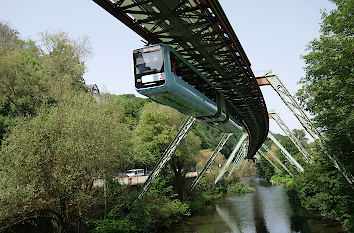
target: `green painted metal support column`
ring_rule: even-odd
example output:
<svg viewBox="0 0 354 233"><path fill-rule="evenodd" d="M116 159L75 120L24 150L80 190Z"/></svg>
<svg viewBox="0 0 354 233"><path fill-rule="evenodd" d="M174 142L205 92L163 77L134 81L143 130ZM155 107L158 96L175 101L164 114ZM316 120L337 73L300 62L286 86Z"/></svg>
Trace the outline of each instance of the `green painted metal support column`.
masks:
<svg viewBox="0 0 354 233"><path fill-rule="evenodd" d="M171 158L174 152L177 148L181 142L184 137L186 137L194 123L195 123L196 118L191 116L190 115L182 126L177 134L167 149L165 150L163 155L158 163L155 167L153 171L150 175L147 180L142 187L139 194L138 199L141 199L143 196L145 194L166 164Z"/></svg>
<svg viewBox="0 0 354 233"><path fill-rule="evenodd" d="M276 145L282 152L290 163L294 165L299 172L303 173L304 171L304 169L291 155L280 143L269 131L268 136Z"/></svg>
<svg viewBox="0 0 354 233"><path fill-rule="evenodd" d="M216 179L214 183L215 184L222 178L226 171L229 166L233 160L237 151L238 151L241 146L243 142L246 138L248 136L247 133L244 133L241 137L239 141L232 152L224 165L221 170Z"/></svg>
<svg viewBox="0 0 354 233"><path fill-rule="evenodd" d="M232 134L233 133L225 133L215 149L214 150L212 154L207 162L201 171L198 175L196 179L195 179L190 187L190 191L191 191L195 188L199 181L204 175L207 169L209 168L211 164L215 159L217 155L221 150L225 144Z"/></svg>
<svg viewBox="0 0 354 233"><path fill-rule="evenodd" d="M278 164L280 164L285 171L293 177L295 176L288 170L288 169L276 156L264 143L262 146L262 148L267 152L276 160Z"/></svg>

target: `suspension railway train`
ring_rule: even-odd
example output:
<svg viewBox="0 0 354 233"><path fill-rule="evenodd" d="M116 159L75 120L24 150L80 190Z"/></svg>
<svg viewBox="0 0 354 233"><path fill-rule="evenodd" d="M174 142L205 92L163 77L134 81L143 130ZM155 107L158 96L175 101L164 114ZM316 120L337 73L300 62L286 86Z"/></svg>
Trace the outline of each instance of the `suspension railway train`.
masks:
<svg viewBox="0 0 354 233"><path fill-rule="evenodd" d="M217 91L213 85L192 65L173 49L169 46L164 44L157 44L138 49L133 51L134 68L135 76L135 86L138 93L144 95L157 102L174 108L181 112L205 121L209 124L219 129L224 132L231 133L242 131L242 126L233 116L229 115L228 108L228 103L223 94Z"/></svg>

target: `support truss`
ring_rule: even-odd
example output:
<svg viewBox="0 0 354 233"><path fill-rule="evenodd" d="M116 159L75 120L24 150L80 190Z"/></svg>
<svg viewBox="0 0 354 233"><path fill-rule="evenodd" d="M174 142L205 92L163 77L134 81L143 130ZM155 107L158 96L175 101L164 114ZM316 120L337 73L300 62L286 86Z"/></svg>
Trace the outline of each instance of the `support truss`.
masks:
<svg viewBox="0 0 354 233"><path fill-rule="evenodd" d="M241 174L242 173L247 163L247 160L244 160L244 164L241 170Z"/></svg>
<svg viewBox="0 0 354 233"><path fill-rule="evenodd" d="M150 175L147 180L142 187L138 196L138 199L141 199L143 196L145 194L166 164L171 158L174 152L177 148L181 142L183 138L187 136L196 119L195 117L189 116L185 122L182 126L177 134L167 149L165 150L163 155L158 163L155 167L153 171Z"/></svg>
<svg viewBox="0 0 354 233"><path fill-rule="evenodd" d="M313 159L308 153L299 140L295 137L291 131L285 124L277 113L273 112L270 112L269 114L271 118L275 120L275 121L283 131L290 139L300 152L308 163L313 163Z"/></svg>
<svg viewBox="0 0 354 233"><path fill-rule="evenodd" d="M274 164L272 160L265 155L261 150L260 151L259 149L257 153L259 157L259 154L264 158L275 168L277 173L280 173L280 169Z"/></svg>
<svg viewBox="0 0 354 233"><path fill-rule="evenodd" d="M229 102L229 113L243 124L250 137L248 154L251 158L265 140L269 129L269 121L265 101L252 70L250 62L224 12L219 2L212 0L176 0L172 1L154 0L92 0L140 36L150 44L163 43L172 47L186 59L213 84L218 91L222 93ZM213 87L203 87L205 92L215 91Z"/></svg>
<svg viewBox="0 0 354 233"><path fill-rule="evenodd" d="M216 179L214 183L215 184L222 178L226 171L229 166L234 158L236 153L240 148L244 140L246 139L247 135L245 132L241 137L239 141L232 152L224 165L221 170Z"/></svg>
<svg viewBox="0 0 354 233"><path fill-rule="evenodd" d="M315 139L320 137L320 135L319 131L315 128L310 120L296 100L290 93L278 77L277 75L271 74L266 74L265 76L256 78L260 86L261 85L271 85L272 87L277 93L283 101L287 106L293 113L297 118L309 134Z"/></svg>
<svg viewBox="0 0 354 233"><path fill-rule="evenodd" d="M201 171L198 175L196 179L195 179L190 187L190 191L191 191L195 188L199 181L204 175L206 171L210 166L215 159L217 155L221 150L225 144L232 134L233 133L225 133L224 135L217 146L214 150L212 154L207 162Z"/></svg>
<svg viewBox="0 0 354 233"><path fill-rule="evenodd" d="M262 147L265 151L269 153L278 164L289 174L293 177L294 177L293 175L288 169L285 165L286 164L283 164L269 148L264 144L263 143Z"/></svg>
<svg viewBox="0 0 354 233"><path fill-rule="evenodd" d="M268 138L270 138L282 152L290 163L295 166L295 167L299 172L303 173L304 171L304 169L291 155L280 143L269 131L268 136Z"/></svg>
<svg viewBox="0 0 354 233"><path fill-rule="evenodd" d="M305 113L294 97L289 92L281 81L278 76L270 73L269 73L261 77L257 77L257 81L259 86L266 85L271 85L273 89L277 92L280 97L287 106L293 113L297 118L305 129L314 139L319 138L321 141L321 135L319 131L315 128L311 121ZM320 143L321 148L323 148L327 157L331 160L335 167L343 176L351 186L353 189L354 178L352 174L346 170L345 166L339 160L336 155L327 153L322 143Z"/></svg>
<svg viewBox="0 0 354 233"><path fill-rule="evenodd" d="M247 153L246 142L243 142L243 143L240 149L239 150L237 155L235 159L234 160L233 165L230 170L227 177L230 177L234 171L238 168L244 158L246 157Z"/></svg>

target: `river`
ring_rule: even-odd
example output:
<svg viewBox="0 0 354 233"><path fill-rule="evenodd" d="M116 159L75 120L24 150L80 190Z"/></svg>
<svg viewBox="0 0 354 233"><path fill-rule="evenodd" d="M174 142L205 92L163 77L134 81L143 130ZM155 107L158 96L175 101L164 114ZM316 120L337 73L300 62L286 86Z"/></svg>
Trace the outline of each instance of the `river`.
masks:
<svg viewBox="0 0 354 233"><path fill-rule="evenodd" d="M344 232L339 223L327 219L325 220L318 215L300 208L291 205L285 189L281 186L271 186L268 182L257 177L246 177L242 180L256 188L256 192L239 195L229 195L216 200L202 212L189 218L185 222L169 233L256 233L340 233Z"/></svg>

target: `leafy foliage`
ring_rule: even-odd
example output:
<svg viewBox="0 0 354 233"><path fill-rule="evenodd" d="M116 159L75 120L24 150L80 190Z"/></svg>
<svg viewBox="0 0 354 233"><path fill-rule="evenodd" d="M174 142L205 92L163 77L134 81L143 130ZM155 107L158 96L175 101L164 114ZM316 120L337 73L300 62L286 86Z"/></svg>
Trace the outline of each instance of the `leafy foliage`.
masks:
<svg viewBox="0 0 354 233"><path fill-rule="evenodd" d="M237 183L233 185L228 187L227 190L228 193L237 194L242 194L252 192L256 191L255 190L255 188L251 187L247 184L242 182L237 182Z"/></svg>
<svg viewBox="0 0 354 233"><path fill-rule="evenodd" d="M277 183L287 185L285 186L292 187L294 184L294 179L289 175L280 174L276 174L271 177L271 180Z"/></svg>
<svg viewBox="0 0 354 233"><path fill-rule="evenodd" d="M130 165L129 146L131 137L120 110L120 106L113 104L97 103L90 94L80 93L68 93L58 105L49 109L45 108L41 109L36 117L32 119L21 119L3 143L0 162L1 172L0 190L2 194L0 212L0 220L4 225L10 218L15 220L23 215L42 212L54 214L58 220L58 225L62 225L61 221L66 221L69 228L75 226L76 219L82 217L87 210L95 203L95 192L92 188L93 181L100 176L111 173L117 169L123 169Z"/></svg>
<svg viewBox="0 0 354 233"><path fill-rule="evenodd" d="M169 180L161 178L155 181L153 186L147 193L143 200L138 202L132 202L129 199L126 205L117 206L110 211L107 219L101 220L91 221L91 224L95 228L91 231L96 233L107 232L150 232L159 228L167 228L177 222L181 221L184 216L190 216L189 205L177 199ZM128 212L122 216L121 212Z"/></svg>
<svg viewBox="0 0 354 233"><path fill-rule="evenodd" d="M325 150L317 148L317 158L316 163L309 166L307 172L295 179L295 184L302 205L308 208L319 210L323 215L341 219L351 231L354 231L353 210L353 190L349 187L345 180L327 158L325 154L335 154L349 172L354 172L354 163L352 158L353 148L354 117L353 108L353 86L354 82L353 73L353 60L354 48L353 29L354 22L353 18L354 6L354 0L331 0L338 8L328 13L324 12L321 27L322 34L319 39L312 40L308 47L309 53L303 57L306 64L306 76L301 81L303 87L298 93L298 97L306 108L313 114L316 126L320 128L323 134L322 141L325 145Z"/></svg>

